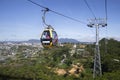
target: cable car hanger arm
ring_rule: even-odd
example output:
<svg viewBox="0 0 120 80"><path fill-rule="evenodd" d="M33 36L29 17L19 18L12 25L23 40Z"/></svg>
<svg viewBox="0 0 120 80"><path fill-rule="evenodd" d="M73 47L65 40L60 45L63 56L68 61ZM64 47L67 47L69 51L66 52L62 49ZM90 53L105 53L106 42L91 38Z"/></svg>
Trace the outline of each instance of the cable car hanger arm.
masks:
<svg viewBox="0 0 120 80"><path fill-rule="evenodd" d="M50 10L48 8L44 8L46 9L42 10L43 11L43 15L42 18L43 22L46 26L50 26L46 23L45 18L46 11L47 12Z"/></svg>
<svg viewBox="0 0 120 80"><path fill-rule="evenodd" d="M50 25L47 24L45 20L46 11L47 12L50 10L47 8L43 9L45 10L41 10L43 11L43 15L42 18L43 22L47 27L45 28L49 29L53 29L54 31L54 28Z"/></svg>

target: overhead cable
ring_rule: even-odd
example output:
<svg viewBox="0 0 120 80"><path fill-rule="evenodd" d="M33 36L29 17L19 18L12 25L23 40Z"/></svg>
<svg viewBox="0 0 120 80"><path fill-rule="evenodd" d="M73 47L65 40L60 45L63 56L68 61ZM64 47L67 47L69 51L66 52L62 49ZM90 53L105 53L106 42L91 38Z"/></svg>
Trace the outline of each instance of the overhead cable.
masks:
<svg viewBox="0 0 120 80"><path fill-rule="evenodd" d="M30 2L40 7L48 10L56 14L64 17L72 20L83 24L88 24L84 22L79 20L65 15L55 11L41 5L37 3L32 1L33 0L27 0Z"/></svg>
<svg viewBox="0 0 120 80"><path fill-rule="evenodd" d="M90 11L96 20L96 17L94 13L86 0L84 0L85 3Z"/></svg>
<svg viewBox="0 0 120 80"><path fill-rule="evenodd" d="M108 30L106 25L106 32L105 45L105 53L109 52L107 50L108 45L107 47L108 41ZM106 24L107 22L108 17L107 6L107 0L105 0L105 10L106 20Z"/></svg>
<svg viewBox="0 0 120 80"><path fill-rule="evenodd" d="M105 0L105 9L106 19L106 21L108 17L107 13L108 15L107 10L107 0Z"/></svg>

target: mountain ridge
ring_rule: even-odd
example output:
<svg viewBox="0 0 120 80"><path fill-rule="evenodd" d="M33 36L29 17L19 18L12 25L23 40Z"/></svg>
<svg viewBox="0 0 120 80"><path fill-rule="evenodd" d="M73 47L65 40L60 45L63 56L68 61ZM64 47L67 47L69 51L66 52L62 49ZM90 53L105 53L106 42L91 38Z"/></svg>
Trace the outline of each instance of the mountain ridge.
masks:
<svg viewBox="0 0 120 80"><path fill-rule="evenodd" d="M79 41L75 39L69 38L60 38L58 41L58 42L63 43L79 43ZM20 41L0 41L1 42L12 42L13 43L20 42L33 43L38 43L42 42L38 39L28 39L30 40Z"/></svg>
<svg viewBox="0 0 120 80"><path fill-rule="evenodd" d="M76 45L76 43L89 44L93 44L95 42L81 42L75 39L69 38L60 38L58 41L58 43L75 43ZM0 41L1 42L5 42L18 43L40 43L42 42L38 39L28 39L30 40L20 41Z"/></svg>

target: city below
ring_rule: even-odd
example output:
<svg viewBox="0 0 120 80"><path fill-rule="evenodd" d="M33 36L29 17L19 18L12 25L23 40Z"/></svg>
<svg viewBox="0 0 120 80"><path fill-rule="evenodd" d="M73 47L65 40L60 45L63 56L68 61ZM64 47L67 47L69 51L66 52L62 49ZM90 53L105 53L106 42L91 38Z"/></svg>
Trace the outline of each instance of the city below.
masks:
<svg viewBox="0 0 120 80"><path fill-rule="evenodd" d="M1 41L0 44L0 61L2 62L3 60L3 62L7 59L9 58L16 59L16 56L14 55L21 53L25 53L21 56L28 58L26 57L33 57L37 55L37 51L38 53L42 48L43 50L43 47L40 42L40 40L32 39L31 39L27 41ZM62 38L60 39L59 40L59 45L61 45L61 43L81 43L82 45L82 43L86 44L90 44L92 43L84 42L80 42L74 39Z"/></svg>

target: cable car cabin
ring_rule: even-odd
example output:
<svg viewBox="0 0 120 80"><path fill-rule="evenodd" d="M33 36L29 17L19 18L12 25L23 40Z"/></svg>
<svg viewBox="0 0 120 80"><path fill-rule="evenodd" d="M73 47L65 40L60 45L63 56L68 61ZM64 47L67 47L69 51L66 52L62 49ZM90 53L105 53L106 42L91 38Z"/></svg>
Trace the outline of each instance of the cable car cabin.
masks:
<svg viewBox="0 0 120 80"><path fill-rule="evenodd" d="M48 28L44 30L41 36L41 42L44 48L49 48L57 45L58 41L58 37L56 31L55 33L54 29L50 28Z"/></svg>

